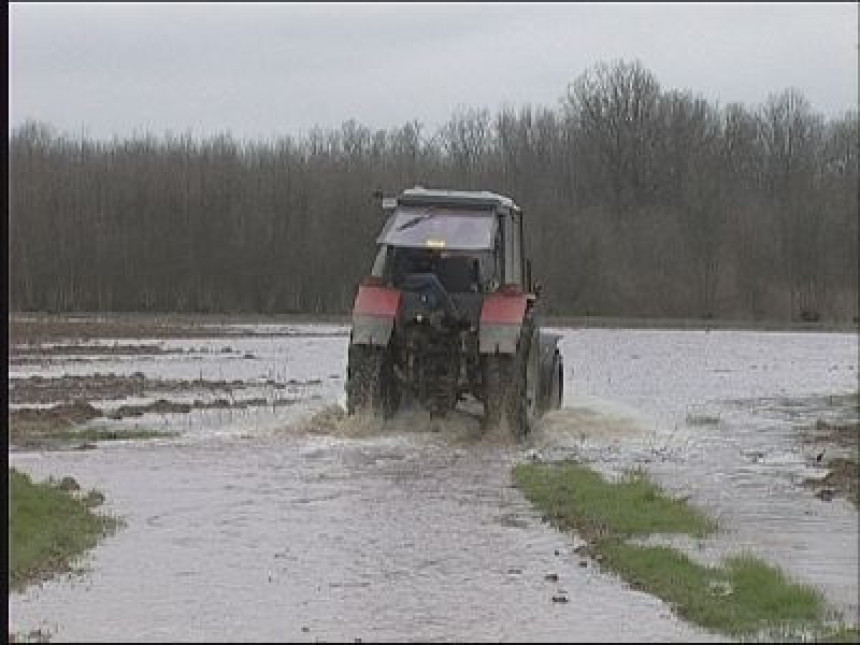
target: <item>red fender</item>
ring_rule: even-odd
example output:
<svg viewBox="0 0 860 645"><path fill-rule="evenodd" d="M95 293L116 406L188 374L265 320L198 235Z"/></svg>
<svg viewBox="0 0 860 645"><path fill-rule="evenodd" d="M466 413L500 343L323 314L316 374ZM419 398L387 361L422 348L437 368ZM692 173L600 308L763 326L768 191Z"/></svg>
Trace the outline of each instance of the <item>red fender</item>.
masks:
<svg viewBox="0 0 860 645"><path fill-rule="evenodd" d="M514 293L508 294L501 292L487 296L483 302L480 321L481 326L499 324L522 324L527 305L527 295L520 293Z"/></svg>
<svg viewBox="0 0 860 645"><path fill-rule="evenodd" d="M387 345L390 338L401 301L401 294L399 290L380 286L361 284L358 288L353 309L352 344Z"/></svg>
<svg viewBox="0 0 860 645"><path fill-rule="evenodd" d="M401 295L400 290L379 286L363 285L359 285L353 308L353 314L359 314L388 317L396 317L400 305Z"/></svg>
<svg viewBox="0 0 860 645"><path fill-rule="evenodd" d="M483 302L480 321L479 338L479 352L484 353L501 353L512 354L516 352L519 335L528 304L528 296L520 292L502 291L486 297Z"/></svg>

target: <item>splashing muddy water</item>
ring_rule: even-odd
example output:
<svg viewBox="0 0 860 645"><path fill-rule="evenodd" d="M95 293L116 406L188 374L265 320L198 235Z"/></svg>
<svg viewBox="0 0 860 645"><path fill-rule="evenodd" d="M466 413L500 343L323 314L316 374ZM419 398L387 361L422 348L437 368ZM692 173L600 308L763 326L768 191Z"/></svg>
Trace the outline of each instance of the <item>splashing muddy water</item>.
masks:
<svg viewBox="0 0 860 645"><path fill-rule="evenodd" d="M857 391L857 340L854 335L622 330L559 330L565 362L565 407L544 417L524 447L501 435L482 436L477 411L466 406L441 425L418 410L403 411L387 423L342 414L346 340L337 326L305 326L303 336L269 327L266 335L160 340L161 347L196 350L153 354L145 361L113 354L91 364L65 362L10 365L10 379L68 374L144 372L151 379L242 380L264 391L267 378L292 387L297 405L150 415L118 422L180 431L179 438L102 443L97 450L66 452L9 452L10 464L40 477L69 475L106 493L106 511L125 517L127 526L84 558L87 570L10 595L10 631L41 629L59 640L163 641L353 640L516 641L687 641L722 640L676 618L664 603L627 585L573 552L580 540L548 526L511 483L510 469L517 461L571 456L587 460L607 475L642 465L669 491L681 493L723 523L719 536L684 547L703 560L746 548L755 551L796 578L820 588L831 605L851 617L857 610L857 511L842 499L824 504L796 482L809 472L812 447L798 444L794 426L818 418L822 396ZM775 400L801 401L788 417Z"/></svg>

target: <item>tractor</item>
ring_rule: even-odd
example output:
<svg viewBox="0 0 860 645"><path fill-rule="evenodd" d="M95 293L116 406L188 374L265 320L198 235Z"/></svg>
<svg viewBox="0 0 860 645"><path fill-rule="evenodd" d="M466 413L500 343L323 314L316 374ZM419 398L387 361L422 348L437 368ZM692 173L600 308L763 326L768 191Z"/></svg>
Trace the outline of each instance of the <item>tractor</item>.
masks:
<svg viewBox="0 0 860 645"><path fill-rule="evenodd" d="M542 286L532 281L532 261L525 258L523 212L512 199L492 192L434 189L417 186L390 198L374 192L386 220L376 241L378 249L370 272L357 286L348 348L346 388L347 414L368 413L389 419L402 407L415 402L434 418L443 418L463 401L472 400L483 405L482 427L503 427L521 442L543 413L561 406L563 395L563 362L558 346L559 335L541 331L538 317Z"/></svg>

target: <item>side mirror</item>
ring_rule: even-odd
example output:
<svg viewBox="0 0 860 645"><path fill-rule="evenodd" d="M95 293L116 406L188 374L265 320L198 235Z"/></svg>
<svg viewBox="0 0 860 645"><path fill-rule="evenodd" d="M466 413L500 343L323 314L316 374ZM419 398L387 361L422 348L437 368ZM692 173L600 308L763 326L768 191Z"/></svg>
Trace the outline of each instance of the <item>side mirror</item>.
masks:
<svg viewBox="0 0 860 645"><path fill-rule="evenodd" d="M394 197L385 197L383 191L379 188L373 191L372 196L379 206L383 215L386 216L397 207L397 199Z"/></svg>

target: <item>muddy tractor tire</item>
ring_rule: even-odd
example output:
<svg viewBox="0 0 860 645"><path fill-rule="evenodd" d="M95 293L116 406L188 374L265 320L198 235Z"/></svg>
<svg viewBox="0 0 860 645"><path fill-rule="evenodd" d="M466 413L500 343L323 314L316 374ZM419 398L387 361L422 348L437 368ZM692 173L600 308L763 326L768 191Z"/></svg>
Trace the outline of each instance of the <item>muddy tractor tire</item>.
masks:
<svg viewBox="0 0 860 645"><path fill-rule="evenodd" d="M387 348L369 345L350 344L348 355L346 391L347 395L347 413L351 415L358 413L367 413L389 418L395 413L399 404L398 389L393 370L393 365Z"/></svg>
<svg viewBox="0 0 860 645"><path fill-rule="evenodd" d="M518 441L523 441L534 425L537 414L538 395L537 390L536 352L532 352L532 348L537 346L533 341L535 334L531 325L524 325L517 352L515 355L502 354L487 355L484 359L484 428L499 427L508 429Z"/></svg>
<svg viewBox="0 0 860 645"><path fill-rule="evenodd" d="M552 373L552 380L550 388L549 405L549 410L560 409L563 399L564 378L563 361L560 353L556 348L554 355Z"/></svg>

